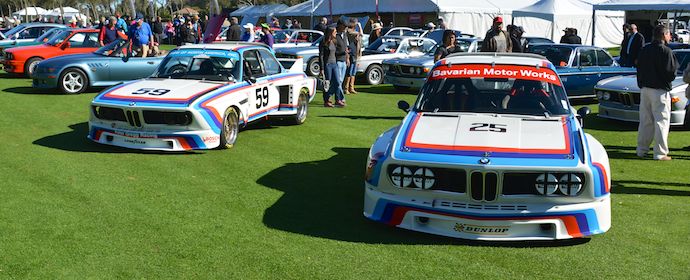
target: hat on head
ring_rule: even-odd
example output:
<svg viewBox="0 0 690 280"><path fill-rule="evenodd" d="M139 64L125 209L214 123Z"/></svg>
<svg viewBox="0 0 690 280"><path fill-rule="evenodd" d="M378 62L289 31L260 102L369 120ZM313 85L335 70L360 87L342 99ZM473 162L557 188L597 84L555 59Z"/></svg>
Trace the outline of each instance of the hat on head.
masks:
<svg viewBox="0 0 690 280"><path fill-rule="evenodd" d="M435 28L436 25L434 23L430 22L426 24L427 28Z"/></svg>
<svg viewBox="0 0 690 280"><path fill-rule="evenodd" d="M373 23L372 26L372 30L378 30L382 29L382 27L380 23Z"/></svg>
<svg viewBox="0 0 690 280"><path fill-rule="evenodd" d="M135 19L136 20L143 20L144 18L143 14L139 13L137 13Z"/></svg>
<svg viewBox="0 0 690 280"><path fill-rule="evenodd" d="M498 16L494 18L493 22L496 23L503 23L503 18L500 16Z"/></svg>
<svg viewBox="0 0 690 280"><path fill-rule="evenodd" d="M255 26L251 23L245 23L247 24L243 25L244 28L249 29L253 29L254 27Z"/></svg>
<svg viewBox="0 0 690 280"><path fill-rule="evenodd" d="M259 25L263 28L271 29L270 28L270 26L266 23L262 23Z"/></svg>

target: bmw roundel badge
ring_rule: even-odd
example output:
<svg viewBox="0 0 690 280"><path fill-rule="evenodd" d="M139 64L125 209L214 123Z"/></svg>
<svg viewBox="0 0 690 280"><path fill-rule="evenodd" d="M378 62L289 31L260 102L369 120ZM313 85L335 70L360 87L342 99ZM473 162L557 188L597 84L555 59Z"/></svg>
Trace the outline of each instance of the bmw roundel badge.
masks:
<svg viewBox="0 0 690 280"><path fill-rule="evenodd" d="M480 164L485 164L485 165L490 163L490 159L486 157L482 157L479 161Z"/></svg>

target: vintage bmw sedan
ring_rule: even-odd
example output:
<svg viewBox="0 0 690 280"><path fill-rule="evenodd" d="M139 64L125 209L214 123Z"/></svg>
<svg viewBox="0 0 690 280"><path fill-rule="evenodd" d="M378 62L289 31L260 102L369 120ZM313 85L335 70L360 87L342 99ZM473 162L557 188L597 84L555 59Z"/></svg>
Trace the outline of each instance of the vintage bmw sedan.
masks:
<svg viewBox="0 0 690 280"><path fill-rule="evenodd" d="M308 104L315 94L315 79L307 77L300 69L284 70L268 47L262 44L236 42L232 43L190 45L177 48L167 55L150 78L124 83L105 90L95 97L91 104L88 138L99 143L136 149L174 151L220 148L229 148L235 144L240 127L257 120L268 118L283 118L294 124L300 124L306 121Z"/></svg>
<svg viewBox="0 0 690 280"><path fill-rule="evenodd" d="M574 112L568 101L566 93L553 65L543 57L529 54L454 54L435 64L413 107L401 100L399 108L410 111L400 125L381 134L370 149L365 178L364 216L375 221L411 230L459 238L486 240L540 240L577 238L606 232L611 226L609 161L604 147L594 138L583 131L578 117L587 113L587 107Z"/></svg>

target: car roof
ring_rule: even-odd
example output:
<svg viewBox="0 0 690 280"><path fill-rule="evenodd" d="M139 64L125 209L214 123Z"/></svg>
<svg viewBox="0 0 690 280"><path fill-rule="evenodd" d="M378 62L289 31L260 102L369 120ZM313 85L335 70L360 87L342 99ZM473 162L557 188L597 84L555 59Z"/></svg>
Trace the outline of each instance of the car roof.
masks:
<svg viewBox="0 0 690 280"><path fill-rule="evenodd" d="M553 66L546 58L540 55L528 53L483 53L455 53L448 56L442 60L443 64L503 64L533 66L537 65L542 66L546 66L552 68Z"/></svg>
<svg viewBox="0 0 690 280"><path fill-rule="evenodd" d="M29 23L23 23L19 25L24 26L28 26L26 27L33 26L49 26L58 27L62 26L65 27L65 25L53 23L32 22L31 22Z"/></svg>
<svg viewBox="0 0 690 280"><path fill-rule="evenodd" d="M201 44L183 45L177 48L180 49L210 49L221 50L236 51L242 48L259 47L268 49L268 46L262 43L243 42L227 41L223 41L210 44Z"/></svg>

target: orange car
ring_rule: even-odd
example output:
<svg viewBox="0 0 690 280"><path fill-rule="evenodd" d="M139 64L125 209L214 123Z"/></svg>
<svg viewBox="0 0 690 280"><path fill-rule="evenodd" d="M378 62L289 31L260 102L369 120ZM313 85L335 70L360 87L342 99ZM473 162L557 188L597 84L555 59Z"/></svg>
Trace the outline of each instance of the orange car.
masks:
<svg viewBox="0 0 690 280"><path fill-rule="evenodd" d="M96 29L74 29L67 30L53 37L43 45L31 46L12 48L5 51L5 55L3 63L5 71L9 73L25 74L30 77L36 65L43 60L54 57L71 54L87 53L92 52L100 48L99 41L99 31Z"/></svg>

